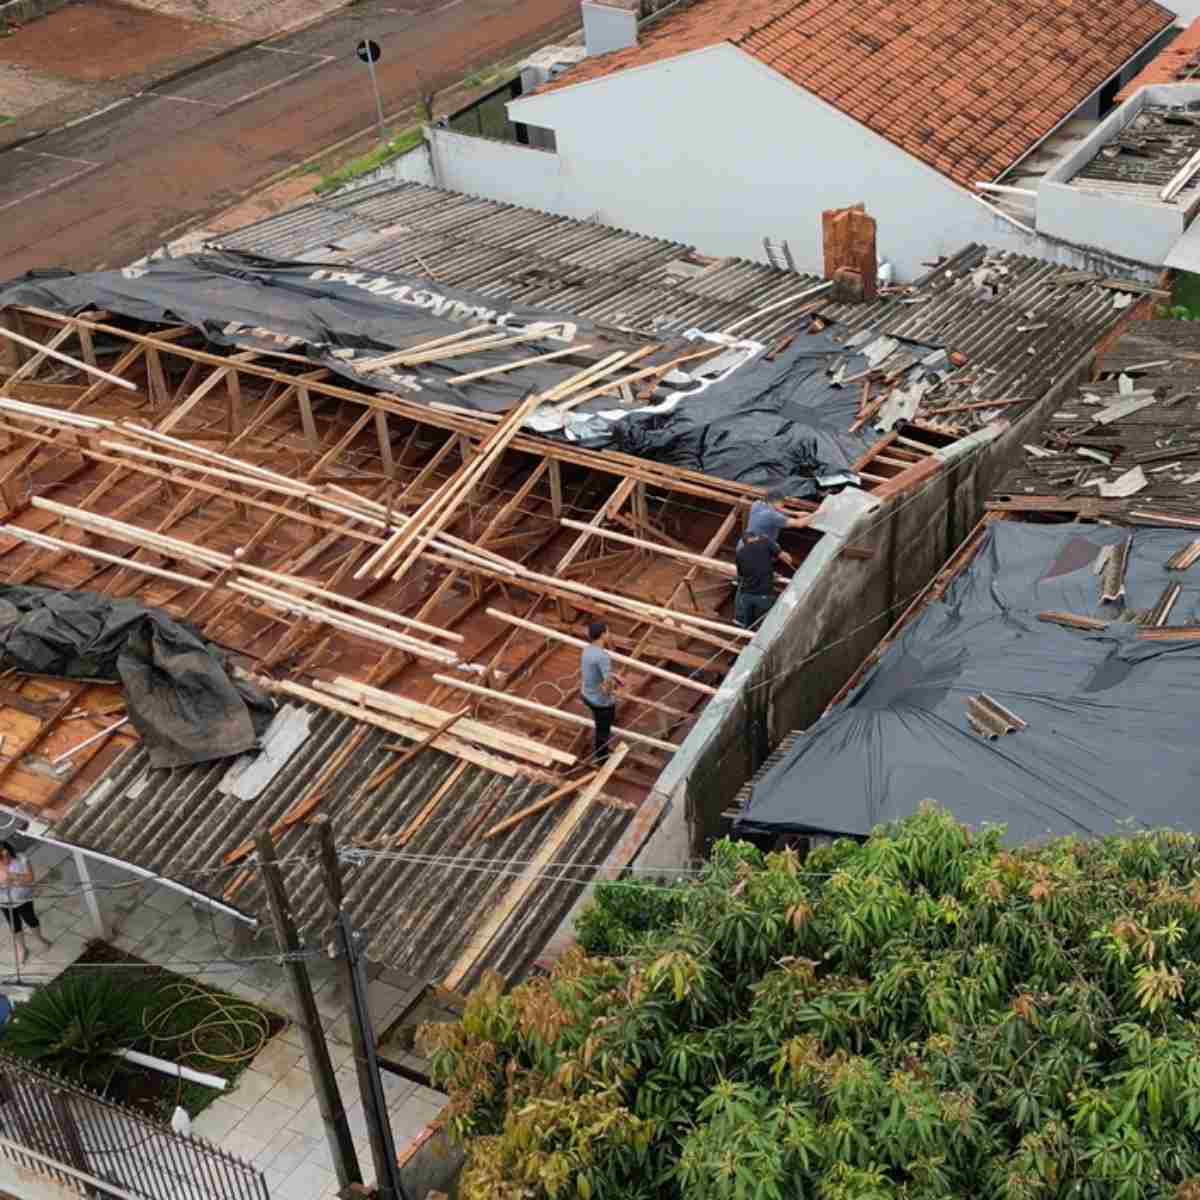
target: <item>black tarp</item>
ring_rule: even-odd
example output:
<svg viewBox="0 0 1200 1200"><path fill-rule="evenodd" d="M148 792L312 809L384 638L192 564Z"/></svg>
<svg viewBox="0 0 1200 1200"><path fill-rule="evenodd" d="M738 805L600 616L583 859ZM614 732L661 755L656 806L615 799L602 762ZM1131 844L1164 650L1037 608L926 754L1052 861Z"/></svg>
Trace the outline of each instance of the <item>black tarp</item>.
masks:
<svg viewBox="0 0 1200 1200"><path fill-rule="evenodd" d="M95 679L122 683L129 719L144 741L153 767L182 766L224 758L252 749L272 717L273 704L262 692L227 674L221 653L194 630L132 599L115 600L95 593L32 587L0 587L0 666L31 673L78 679Z"/></svg>
<svg viewBox="0 0 1200 1200"><path fill-rule="evenodd" d="M971 825L1005 824L1011 843L1066 834L1107 834L1149 827L1200 828L1200 760L1196 747L1197 713L1200 709L1200 641L1142 641L1120 610L1148 611L1172 581L1184 588L1170 615L1171 625L1200 625L1200 572L1167 572L1164 561L1195 536L1182 530L1134 530L1123 605L1099 604L1100 585L1092 565L1102 547L1121 541L1129 531L1092 525L1041 526L1002 521L991 526L981 551L940 602L930 603L890 647L853 693L812 727L784 757L755 780L752 796L736 826L737 833L821 833L866 836L875 824L908 816L926 799L934 799ZM1029 723L1025 729L988 742L966 724L966 700L983 692ZM1104 632L1086 633L1038 621L1036 614L1049 609L1114 619Z"/></svg>
<svg viewBox="0 0 1200 1200"><path fill-rule="evenodd" d="M536 322L547 327L547 338L518 344L522 357L561 349L589 327L574 318L540 310L513 309L462 289L448 288L425 279L340 266L279 261L234 251L210 251L128 268L84 274L34 272L0 286L0 308L22 304L73 315L92 307L151 324L182 323L201 331L212 343L299 353L345 377L425 404L435 400L488 411L502 411L516 404L530 388L549 388L577 369L553 364L520 372L520 380L504 375L463 385L448 385L447 378L498 364L495 355L464 355L414 371L364 373L354 370L354 362L486 324L516 336Z"/></svg>
<svg viewBox="0 0 1200 1200"><path fill-rule="evenodd" d="M828 331L799 334L787 348L770 358L761 356L692 398L683 397L668 410L634 410L612 424L590 421L583 443L590 448L610 447L634 455L795 496L816 494L815 478L848 469L879 436L868 426L855 433L848 432L857 417L862 391L861 380L842 387L834 383L831 373L839 364L848 378L866 370L870 364L858 350L845 347ZM931 347L897 342L902 351L928 354Z"/></svg>

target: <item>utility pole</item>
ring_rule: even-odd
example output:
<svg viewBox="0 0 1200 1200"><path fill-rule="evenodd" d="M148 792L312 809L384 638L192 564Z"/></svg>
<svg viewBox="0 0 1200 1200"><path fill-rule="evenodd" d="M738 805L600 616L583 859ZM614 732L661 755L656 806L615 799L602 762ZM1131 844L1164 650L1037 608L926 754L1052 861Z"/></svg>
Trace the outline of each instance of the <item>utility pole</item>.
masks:
<svg viewBox="0 0 1200 1200"><path fill-rule="evenodd" d="M381 1079L367 997L368 983L358 940L343 906L344 898L341 876L332 827L325 815L321 814L311 819L319 838L323 879L328 904L335 921L342 966L351 999L350 1022L354 1041L355 1059L363 1110L367 1123L376 1177L378 1200L407 1200L399 1172L394 1141Z"/></svg>
<svg viewBox="0 0 1200 1200"><path fill-rule="evenodd" d="M300 949L299 940L287 901L271 833L264 829L255 836L258 856L273 921L298 1010L300 1027L340 1191L345 1191L353 1184L363 1183L347 1118L340 1095L312 990L306 963L297 956Z"/></svg>

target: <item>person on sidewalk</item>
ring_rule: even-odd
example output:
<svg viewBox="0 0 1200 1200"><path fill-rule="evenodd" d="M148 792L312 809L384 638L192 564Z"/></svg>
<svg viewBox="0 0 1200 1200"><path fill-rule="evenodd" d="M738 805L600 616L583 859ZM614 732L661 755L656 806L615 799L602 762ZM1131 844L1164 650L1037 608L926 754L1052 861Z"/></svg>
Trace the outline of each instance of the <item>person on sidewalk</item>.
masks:
<svg viewBox="0 0 1200 1200"><path fill-rule="evenodd" d="M606 623L596 621L588 625L587 634L589 644L581 652L581 685L582 699L592 714L594 722L594 761L598 766L607 761L610 751L610 742L615 713L616 691L623 681L612 672L612 660L606 648L610 639Z"/></svg>
<svg viewBox="0 0 1200 1200"><path fill-rule="evenodd" d="M25 962L30 958L24 932L26 927L32 930L44 949L49 949L53 943L42 934L32 900L34 879L33 871L27 859L18 853L10 841L0 842L0 907L10 928L16 950L18 962Z"/></svg>
<svg viewBox="0 0 1200 1200"><path fill-rule="evenodd" d="M738 544L735 557L737 568L737 590L735 602L735 622L743 628L754 628L770 609L773 603L773 579L776 562L783 556L777 543L763 534L747 532Z"/></svg>

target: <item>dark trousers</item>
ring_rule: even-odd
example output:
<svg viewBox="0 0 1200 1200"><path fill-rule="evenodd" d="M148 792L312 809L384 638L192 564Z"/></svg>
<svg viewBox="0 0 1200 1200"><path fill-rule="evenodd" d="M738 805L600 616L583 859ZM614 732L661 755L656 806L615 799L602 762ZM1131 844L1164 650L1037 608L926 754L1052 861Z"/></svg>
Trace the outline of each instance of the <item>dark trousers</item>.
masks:
<svg viewBox="0 0 1200 1200"><path fill-rule="evenodd" d="M603 764L609 757L612 728L615 715L615 705L596 706L584 699L584 702L591 711L595 725L594 738L594 761L598 764Z"/></svg>
<svg viewBox="0 0 1200 1200"><path fill-rule="evenodd" d="M40 923L35 913L32 901L27 901L19 905L2 907L4 916L14 933L21 933L24 927L39 929Z"/></svg>
<svg viewBox="0 0 1200 1200"><path fill-rule="evenodd" d="M749 593L739 588L736 595L735 604L735 623L744 628L753 628L769 612L774 599L769 595Z"/></svg>

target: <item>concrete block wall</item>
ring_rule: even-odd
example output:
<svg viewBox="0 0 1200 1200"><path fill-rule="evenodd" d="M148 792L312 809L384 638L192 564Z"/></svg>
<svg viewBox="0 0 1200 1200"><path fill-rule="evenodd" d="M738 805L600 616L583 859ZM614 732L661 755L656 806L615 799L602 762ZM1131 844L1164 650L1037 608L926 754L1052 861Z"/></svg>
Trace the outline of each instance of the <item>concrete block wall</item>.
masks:
<svg viewBox="0 0 1200 1200"><path fill-rule="evenodd" d="M860 492L856 509L845 492L836 504L826 501L823 538L801 567L767 619L658 781L652 797L662 816L634 862L639 868L676 867L704 854L706 845L721 829L720 815L786 734L811 725L918 593L930 582L983 516L986 502L1019 453L1065 396L1089 377L1096 351L1090 351L1035 405L1014 422L999 421L939 452L942 470L882 506ZM846 543L872 551L870 559L851 558L840 553Z"/></svg>

